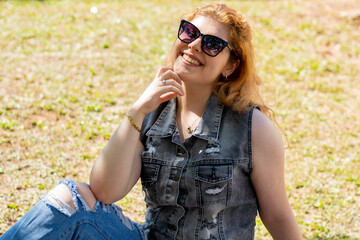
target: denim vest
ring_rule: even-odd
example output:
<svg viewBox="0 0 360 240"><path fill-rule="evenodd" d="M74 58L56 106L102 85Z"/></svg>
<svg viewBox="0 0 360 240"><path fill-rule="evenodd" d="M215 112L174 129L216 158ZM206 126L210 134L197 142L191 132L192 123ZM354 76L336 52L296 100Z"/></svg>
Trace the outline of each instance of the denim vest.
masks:
<svg viewBox="0 0 360 240"><path fill-rule="evenodd" d="M211 95L204 113L197 127L191 137L182 142L178 130L176 120L176 99L162 104L153 112L146 116L142 126L141 139L145 147L142 157L141 183L145 194L146 209L145 222L142 227L148 240L181 239L188 240L195 239L208 240L223 239L254 239L255 220L257 213L257 199L250 178L250 173L252 169L251 132L251 124L253 109L240 114L223 105L215 95Z"/></svg>

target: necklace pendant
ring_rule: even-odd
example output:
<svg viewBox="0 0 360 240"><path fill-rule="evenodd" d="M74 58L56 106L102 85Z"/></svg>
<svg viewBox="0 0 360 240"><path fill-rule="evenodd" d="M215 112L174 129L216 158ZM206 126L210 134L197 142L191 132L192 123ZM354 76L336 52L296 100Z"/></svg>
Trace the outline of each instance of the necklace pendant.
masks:
<svg viewBox="0 0 360 240"><path fill-rule="evenodd" d="M190 125L187 129L187 132L190 134L192 134L193 131L192 130L190 127Z"/></svg>

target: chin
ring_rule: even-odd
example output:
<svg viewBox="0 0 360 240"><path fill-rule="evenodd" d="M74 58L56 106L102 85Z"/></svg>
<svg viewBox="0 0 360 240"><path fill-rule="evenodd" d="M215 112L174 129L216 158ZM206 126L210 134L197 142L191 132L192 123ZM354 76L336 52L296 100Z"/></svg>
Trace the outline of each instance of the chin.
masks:
<svg viewBox="0 0 360 240"><path fill-rule="evenodd" d="M190 74L187 70L180 66L176 65L174 65L173 70L174 68L174 72L178 74L181 79L181 80L186 81L186 79L188 79L190 75Z"/></svg>
<svg viewBox="0 0 360 240"><path fill-rule="evenodd" d="M178 75L183 74L185 73L185 69L184 69L182 65L181 67L181 60L179 59L177 59L174 64L173 67L174 72L178 74Z"/></svg>

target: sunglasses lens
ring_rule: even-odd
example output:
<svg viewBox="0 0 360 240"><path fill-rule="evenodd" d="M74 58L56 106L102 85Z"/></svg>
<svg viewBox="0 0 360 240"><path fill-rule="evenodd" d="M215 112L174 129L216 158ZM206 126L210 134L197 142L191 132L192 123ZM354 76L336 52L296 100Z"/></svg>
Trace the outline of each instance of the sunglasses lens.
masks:
<svg viewBox="0 0 360 240"><path fill-rule="evenodd" d="M199 37L202 36L201 46L203 53L204 51L207 55L215 57L216 56L226 47L228 43L220 38L212 35L205 35L201 34L199 29L194 25L192 23L185 21L187 20L182 20L179 28L178 37L180 40L186 43L190 43L192 42Z"/></svg>
<svg viewBox="0 0 360 240"><path fill-rule="evenodd" d="M222 51L225 46L223 45L225 45L223 40L214 36L205 35L202 40L202 48L204 52L211 56L215 56L220 52Z"/></svg>
<svg viewBox="0 0 360 240"><path fill-rule="evenodd" d="M196 39L199 35L200 34L198 29L193 25L190 23L183 21L182 21L180 26L178 35L179 39L187 43L190 43Z"/></svg>

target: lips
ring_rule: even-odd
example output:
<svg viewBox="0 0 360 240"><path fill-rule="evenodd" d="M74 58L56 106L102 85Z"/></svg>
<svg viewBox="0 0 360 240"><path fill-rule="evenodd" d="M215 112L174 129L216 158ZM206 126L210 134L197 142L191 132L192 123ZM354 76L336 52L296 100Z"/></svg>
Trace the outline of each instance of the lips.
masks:
<svg viewBox="0 0 360 240"><path fill-rule="evenodd" d="M184 52L182 56L185 61L194 65L198 66L202 65L200 61L196 59L196 58L185 53Z"/></svg>

